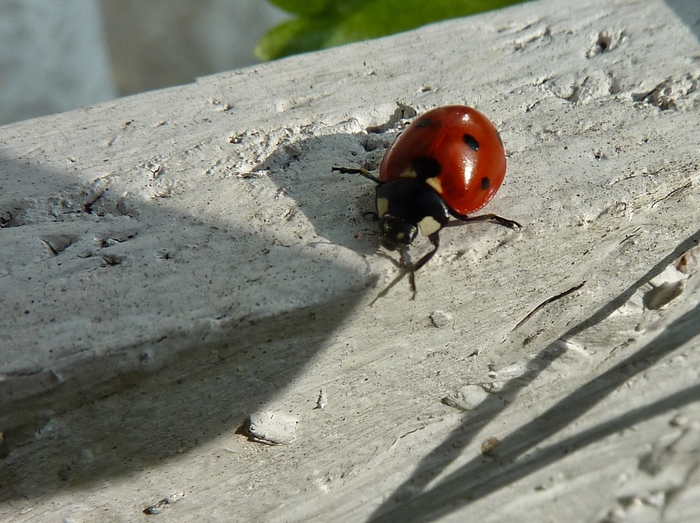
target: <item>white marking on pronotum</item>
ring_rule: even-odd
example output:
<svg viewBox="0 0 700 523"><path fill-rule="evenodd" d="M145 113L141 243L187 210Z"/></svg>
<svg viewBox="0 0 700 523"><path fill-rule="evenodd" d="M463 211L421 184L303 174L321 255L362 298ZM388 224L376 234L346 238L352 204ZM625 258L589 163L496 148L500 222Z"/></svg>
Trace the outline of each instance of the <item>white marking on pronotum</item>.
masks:
<svg viewBox="0 0 700 523"><path fill-rule="evenodd" d="M429 236L434 233L440 230L443 226L436 220L430 216L426 216L417 224L423 236Z"/></svg>
<svg viewBox="0 0 700 523"><path fill-rule="evenodd" d="M441 195L443 191L439 177L433 177L425 179L427 180L424 181L437 192Z"/></svg>
<svg viewBox="0 0 700 523"><path fill-rule="evenodd" d="M381 217L388 213L389 203L389 202L387 198L378 198L376 201L377 208L377 212L380 218Z"/></svg>

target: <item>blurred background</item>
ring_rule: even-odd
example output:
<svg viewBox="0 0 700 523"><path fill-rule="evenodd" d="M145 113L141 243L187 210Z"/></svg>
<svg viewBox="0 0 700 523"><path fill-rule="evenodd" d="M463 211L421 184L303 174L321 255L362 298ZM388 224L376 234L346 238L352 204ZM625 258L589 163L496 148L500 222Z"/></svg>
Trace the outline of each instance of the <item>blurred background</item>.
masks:
<svg viewBox="0 0 700 523"><path fill-rule="evenodd" d="M253 48L266 31L291 16L262 0L0 0L0 125L75 108L138 92L191 82L197 77L254 64Z"/></svg>
<svg viewBox="0 0 700 523"><path fill-rule="evenodd" d="M0 125L72 109L139 92L192 82L198 77L255 64L257 59L268 60L404 31L432 22L503 7L522 0L342 0L0 0Z"/></svg>
<svg viewBox="0 0 700 523"><path fill-rule="evenodd" d="M193 82L195 78L254 64L259 59L268 60L404 31L428 23L504 7L524 0L331 0L0 0L0 125L72 109L139 92ZM700 40L700 0L663 0L693 32Z"/></svg>

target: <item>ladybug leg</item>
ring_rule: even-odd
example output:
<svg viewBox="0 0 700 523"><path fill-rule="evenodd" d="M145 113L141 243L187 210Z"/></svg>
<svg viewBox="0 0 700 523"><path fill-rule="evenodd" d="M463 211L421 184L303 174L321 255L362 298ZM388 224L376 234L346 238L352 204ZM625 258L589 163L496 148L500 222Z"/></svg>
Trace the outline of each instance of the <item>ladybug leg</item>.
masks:
<svg viewBox="0 0 700 523"><path fill-rule="evenodd" d="M408 253L406 248L402 249L399 249L400 255L400 260L399 265L402 270L371 302L370 306L377 302L381 298L387 296L390 290L408 274L409 276L409 282L412 292L411 300L415 299L415 279L412 270L407 270L410 263L408 259Z"/></svg>
<svg viewBox="0 0 700 523"><path fill-rule="evenodd" d="M381 298L385 297L392 288L406 276L408 275L409 285L412 295L410 300L414 300L417 292L415 280L415 272L425 265L434 255L438 249L440 241L438 231L428 237L435 248L426 254L415 264L411 264L408 246L402 246L398 247L400 258L399 264L402 270L390 284L380 292L370 304L372 305Z"/></svg>
<svg viewBox="0 0 700 523"><path fill-rule="evenodd" d="M407 254L406 257L406 261L404 264L404 257L402 251L402 264L409 278L409 284L412 294L411 300L414 300L417 292L415 280L415 273L427 263L434 255L437 251L440 243L439 232L436 232L428 236L428 238L434 247L431 251L427 253L414 264L412 264L407 259Z"/></svg>
<svg viewBox="0 0 700 523"><path fill-rule="evenodd" d="M330 172L339 172L342 174L359 174L364 177L374 182L379 184L383 183L373 174L369 171L363 168L349 168L343 167L333 166Z"/></svg>
<svg viewBox="0 0 700 523"><path fill-rule="evenodd" d="M476 216L469 216L452 213L454 217L460 221L456 222L449 222L444 226L456 226L463 225L464 223L480 221L488 221L513 229L522 229L522 225L515 221L493 214L487 214Z"/></svg>
<svg viewBox="0 0 700 523"><path fill-rule="evenodd" d="M415 277L415 267L411 263L409 254L407 246L403 246L399 249L400 255L400 265L403 270L399 277L397 281L401 279L403 276L408 275L409 283L409 287L412 293L411 300L415 299L416 292Z"/></svg>
<svg viewBox="0 0 700 523"><path fill-rule="evenodd" d="M375 298L369 305L372 305L381 298L385 297L394 286L401 281L404 277L408 275L410 288L412 293L411 300L415 299L416 292L415 279L415 266L412 265L410 261L410 257L407 246L401 246L397 249L400 255L399 266L401 271Z"/></svg>
<svg viewBox="0 0 700 523"><path fill-rule="evenodd" d="M436 232L428 236L428 238L434 247L434 249L427 253L415 264L411 267L411 271L414 273L424 266L434 255L437 251L439 247L440 243L439 232Z"/></svg>

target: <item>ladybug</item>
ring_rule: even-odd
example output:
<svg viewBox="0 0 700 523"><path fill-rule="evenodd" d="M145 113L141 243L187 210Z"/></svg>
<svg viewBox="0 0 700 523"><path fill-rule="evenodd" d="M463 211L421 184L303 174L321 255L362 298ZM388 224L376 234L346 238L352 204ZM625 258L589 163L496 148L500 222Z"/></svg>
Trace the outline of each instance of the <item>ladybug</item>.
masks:
<svg viewBox="0 0 700 523"><path fill-rule="evenodd" d="M503 144L495 127L482 113L470 107L454 105L430 110L413 121L387 151L382 161L378 177L364 169L333 167L334 171L362 175L376 183L376 206L382 246L391 251L398 250L401 258L400 263L404 272L383 292L382 296L407 273L413 298L415 294L415 273L433 257L439 246L439 231L444 227L478 221L489 221L513 229L521 228L520 223L493 214L469 215L483 208L494 196L503 182L506 169L506 161ZM420 233L432 242L433 248L415 263L410 262L408 247Z"/></svg>

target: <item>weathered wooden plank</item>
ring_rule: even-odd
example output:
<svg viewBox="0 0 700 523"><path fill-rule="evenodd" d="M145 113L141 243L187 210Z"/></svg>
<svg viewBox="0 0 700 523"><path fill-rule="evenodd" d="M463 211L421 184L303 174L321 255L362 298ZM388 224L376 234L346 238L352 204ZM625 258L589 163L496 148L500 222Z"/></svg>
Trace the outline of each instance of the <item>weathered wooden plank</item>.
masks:
<svg viewBox="0 0 700 523"><path fill-rule="evenodd" d="M690 14L681 19L661 1L566 2L551 0L201 80L193 84L2 128L0 267L2 370L2 429L5 433L1 514L8 519L137 520L141 510L172 494L186 494L158 517L164 520L387 521L615 520L624 516L690 520L697 509L698 417L697 285L693 255L685 273L676 270L678 257L698 244L697 179L699 45ZM370 308L369 303L397 273L393 263L380 253L364 212L372 209L372 188L364 179L330 174L332 164L376 166L399 126L384 134L365 134L364 128L389 121L398 101L419 111L448 103L474 104L498 125L508 152L510 173L489 209L525 224L519 235L484 224L446 230L439 255L419 274L416 301L401 284ZM271 447L248 441L235 431L252 412L282 413L284 445Z"/></svg>

